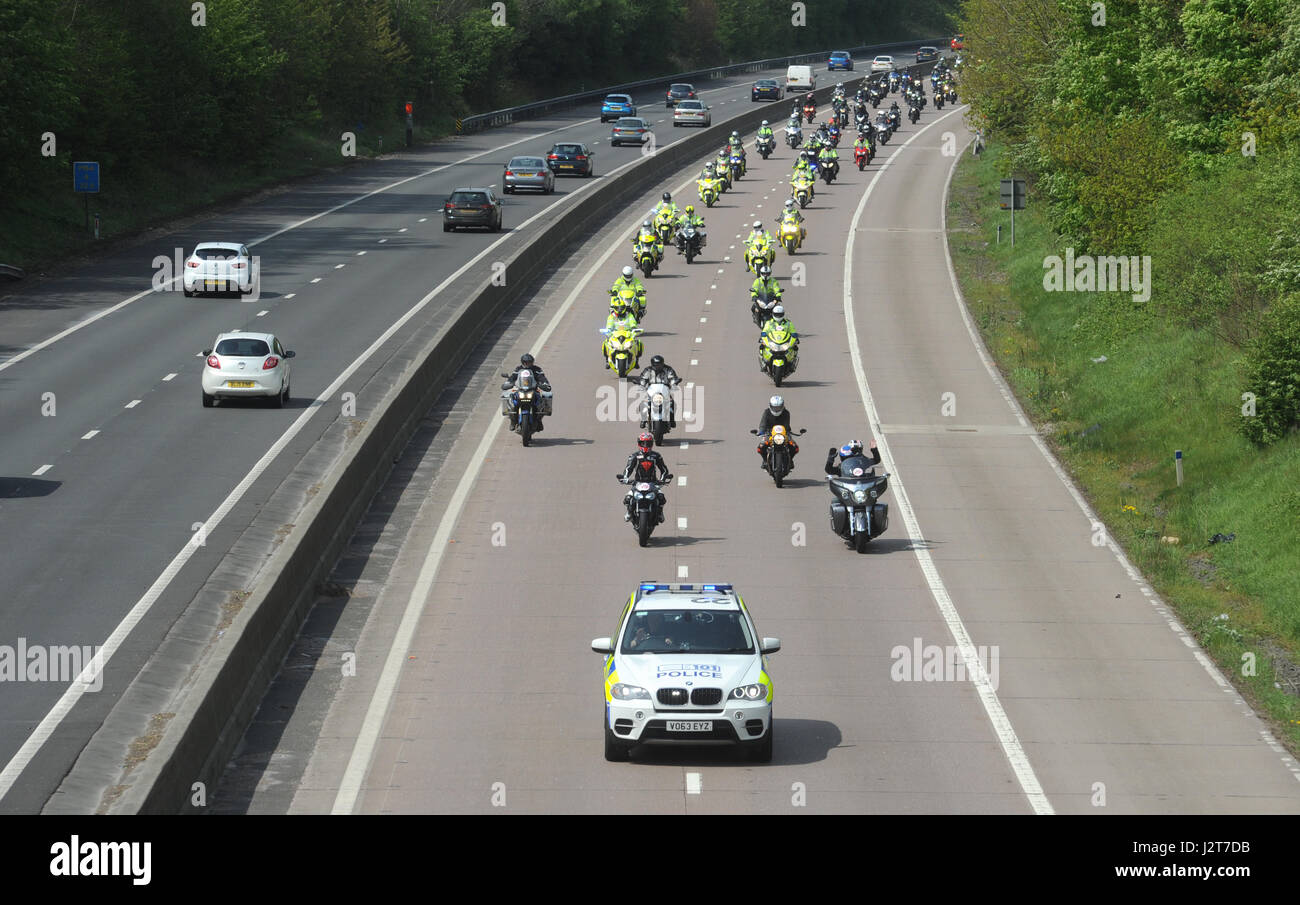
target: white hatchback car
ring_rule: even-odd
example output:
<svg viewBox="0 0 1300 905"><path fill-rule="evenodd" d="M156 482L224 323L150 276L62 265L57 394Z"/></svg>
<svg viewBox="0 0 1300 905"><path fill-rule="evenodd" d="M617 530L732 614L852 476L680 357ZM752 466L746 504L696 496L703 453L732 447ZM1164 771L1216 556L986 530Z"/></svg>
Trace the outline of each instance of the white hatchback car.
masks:
<svg viewBox="0 0 1300 905"><path fill-rule="evenodd" d="M604 723L605 759L612 761L625 761L633 747L643 744L738 745L755 762L771 761L773 685L767 671L766 655L780 651L779 638L759 638L745 604L730 584L663 584L648 582L640 585L624 607L615 638L594 638L592 650L606 656L603 670L606 707Z"/></svg>
<svg viewBox="0 0 1300 905"><path fill-rule="evenodd" d="M245 296L253 292L258 275L254 271L254 262L246 246L238 243L209 242L198 244L185 263L182 279L184 295L188 297L207 292L237 292Z"/></svg>
<svg viewBox="0 0 1300 905"><path fill-rule="evenodd" d="M206 359L201 379L203 407L212 407L219 398L264 397L273 399L276 407L282 407L290 400L290 368L287 360L295 358L295 352L285 350L279 340L272 334L241 332L231 332L218 335L213 348L204 350L202 354Z"/></svg>
<svg viewBox="0 0 1300 905"><path fill-rule="evenodd" d="M896 68L893 57L889 55L878 55L873 60L871 66L871 71L891 71Z"/></svg>

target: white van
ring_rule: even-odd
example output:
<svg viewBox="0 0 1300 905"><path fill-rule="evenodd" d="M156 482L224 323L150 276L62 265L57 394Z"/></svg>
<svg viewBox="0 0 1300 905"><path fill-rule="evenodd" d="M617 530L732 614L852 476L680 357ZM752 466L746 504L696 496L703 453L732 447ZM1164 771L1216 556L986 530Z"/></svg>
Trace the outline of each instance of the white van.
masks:
<svg viewBox="0 0 1300 905"><path fill-rule="evenodd" d="M805 65L790 65L787 72L787 91L802 90L815 90L815 76L811 66Z"/></svg>

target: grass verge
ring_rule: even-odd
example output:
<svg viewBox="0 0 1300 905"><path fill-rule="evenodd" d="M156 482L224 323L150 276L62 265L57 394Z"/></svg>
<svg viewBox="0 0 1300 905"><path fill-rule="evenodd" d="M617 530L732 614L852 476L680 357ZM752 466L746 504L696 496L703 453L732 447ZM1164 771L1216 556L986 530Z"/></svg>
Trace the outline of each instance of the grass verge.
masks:
<svg viewBox="0 0 1300 905"><path fill-rule="evenodd" d="M962 293L990 351L1018 398L1118 544L1293 754L1300 754L1300 461L1300 437L1294 435L1261 451L1237 434L1242 381L1240 353L1207 336L1159 318L1153 304L1135 303L1127 293L1045 292L1044 258L1064 254L1067 243L1052 233L1045 211L1030 198L1028 209L1016 214L1016 246L1010 244L1009 215L998 208L999 180L1007 175L999 146L993 142L981 159L965 154L954 176L948 206L950 248ZM1176 486L1174 449L1183 450L1185 481ZM1176 268L1180 262L1154 254L1151 269ZM1215 535L1236 535L1230 542L1210 543Z"/></svg>

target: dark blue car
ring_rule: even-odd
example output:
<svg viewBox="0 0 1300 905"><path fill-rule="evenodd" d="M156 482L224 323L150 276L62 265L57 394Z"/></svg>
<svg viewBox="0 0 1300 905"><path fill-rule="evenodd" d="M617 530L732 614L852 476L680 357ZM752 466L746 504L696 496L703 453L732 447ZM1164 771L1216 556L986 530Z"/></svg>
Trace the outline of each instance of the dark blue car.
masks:
<svg viewBox="0 0 1300 905"><path fill-rule="evenodd" d="M845 51L831 52L827 66L829 72L838 69L852 71L854 70L854 64L851 55Z"/></svg>

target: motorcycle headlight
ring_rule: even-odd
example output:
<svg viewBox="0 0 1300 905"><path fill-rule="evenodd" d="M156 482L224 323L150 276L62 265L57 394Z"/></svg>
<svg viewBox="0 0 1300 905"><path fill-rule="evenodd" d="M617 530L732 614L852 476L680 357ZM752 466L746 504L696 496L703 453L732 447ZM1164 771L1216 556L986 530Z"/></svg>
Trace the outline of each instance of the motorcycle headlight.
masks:
<svg viewBox="0 0 1300 905"><path fill-rule="evenodd" d="M662 405L664 401L664 397L662 393L656 393L653 398L653 402L657 405Z"/></svg>
<svg viewBox="0 0 1300 905"><path fill-rule="evenodd" d="M534 395L532 391L520 392L519 397L522 401L526 401L531 400Z"/></svg>
<svg viewBox="0 0 1300 905"><path fill-rule="evenodd" d="M624 701L641 699L650 700L650 693L645 689L641 687L622 683L616 683L611 689L611 696L617 700Z"/></svg>
<svg viewBox="0 0 1300 905"><path fill-rule="evenodd" d="M767 691L766 686L759 684L751 684L734 688L728 697L733 700L743 700L754 701L766 698Z"/></svg>
<svg viewBox="0 0 1300 905"><path fill-rule="evenodd" d="M853 498L856 503L865 503L867 499L867 495L866 491L861 490L853 491Z"/></svg>
<svg viewBox="0 0 1300 905"><path fill-rule="evenodd" d="M785 443L786 439L784 435L775 435L772 442L776 445L781 445Z"/></svg>

